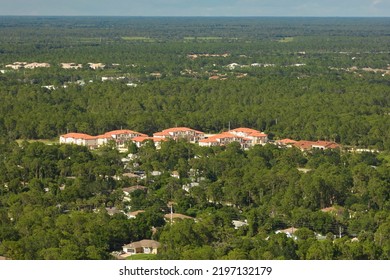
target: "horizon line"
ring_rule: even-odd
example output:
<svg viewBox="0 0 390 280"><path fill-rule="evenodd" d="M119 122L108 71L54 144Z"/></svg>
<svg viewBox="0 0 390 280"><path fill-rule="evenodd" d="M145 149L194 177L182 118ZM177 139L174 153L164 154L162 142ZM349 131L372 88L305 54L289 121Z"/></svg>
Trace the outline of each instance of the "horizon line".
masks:
<svg viewBox="0 0 390 280"><path fill-rule="evenodd" d="M200 15L183 15L179 16L175 15L54 15L56 14L50 15L23 15L25 14L17 15L18 14L12 15L4 15L0 14L0 17L106 17L137 18L390 18L390 16L365 16L359 15L353 16L338 16L334 15L322 16L298 15L206 15L208 16Z"/></svg>

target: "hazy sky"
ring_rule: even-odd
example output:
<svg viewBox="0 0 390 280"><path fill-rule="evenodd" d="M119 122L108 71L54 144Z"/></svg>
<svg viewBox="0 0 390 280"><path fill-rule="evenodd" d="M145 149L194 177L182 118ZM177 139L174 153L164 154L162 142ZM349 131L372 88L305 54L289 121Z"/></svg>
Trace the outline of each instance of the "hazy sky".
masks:
<svg viewBox="0 0 390 280"><path fill-rule="evenodd" d="M370 16L380 16L390 17L390 0L0 0L0 15L84 15L89 16L93 15L112 16Z"/></svg>

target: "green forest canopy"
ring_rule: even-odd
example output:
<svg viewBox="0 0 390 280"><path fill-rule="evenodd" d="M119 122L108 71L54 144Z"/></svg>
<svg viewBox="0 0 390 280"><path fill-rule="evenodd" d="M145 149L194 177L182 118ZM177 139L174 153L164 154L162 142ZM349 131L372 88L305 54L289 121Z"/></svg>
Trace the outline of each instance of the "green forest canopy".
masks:
<svg viewBox="0 0 390 280"><path fill-rule="evenodd" d="M165 245L158 258L174 259L389 259L390 116L389 95L389 20L385 18L366 19L356 18L113 18L47 17L0 17L0 203L0 255L15 259L109 259L111 251L120 250L123 243L154 237ZM108 146L95 151L72 145L48 145L38 142L24 142L23 139L56 139L67 130L95 135L123 127L150 134L168 127L185 126L211 133L226 130L229 124L233 127L245 126L264 131L272 137L314 140L333 140L342 144L379 149L381 153L354 154L337 151L316 151L303 153L296 149L279 149L271 144L243 151L234 143L226 147L204 148L184 142L166 142L159 151L150 143L139 149L131 147L135 156L127 166L121 160L127 156ZM194 217L198 221L187 220L170 225L162 218L172 200L176 211ZM11 70L7 65L17 62L49 62L49 68ZM120 213L110 216L105 209L114 206L123 211L145 210L144 214L132 220ZM136 184L145 185L149 191L132 193L130 202L124 202L122 188ZM299 229L296 241L274 231L292 226ZM146 173L146 179L131 179L121 176L126 172ZM72 62L83 65L82 69L62 69L59 63ZM247 220L248 226L235 230L231 220ZM89 62L101 62L107 66L103 69L94 70L87 67ZM181 186L199 182L187 193ZM180 173L180 180L170 177L172 171ZM150 177L155 170L163 172L160 177ZM336 213L321 211L334 206ZM189 58L189 54L201 54L197 59ZM150 230L152 226L158 229L154 236ZM234 68L225 67L233 63L240 65ZM102 77L110 77L111 81L102 82ZM315 233L327 238L319 241Z"/></svg>

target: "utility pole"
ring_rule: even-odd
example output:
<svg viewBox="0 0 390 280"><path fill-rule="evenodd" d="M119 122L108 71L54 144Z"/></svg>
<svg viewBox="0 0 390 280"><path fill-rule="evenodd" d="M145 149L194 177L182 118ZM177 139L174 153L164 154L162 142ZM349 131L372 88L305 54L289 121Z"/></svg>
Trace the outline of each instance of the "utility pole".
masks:
<svg viewBox="0 0 390 280"><path fill-rule="evenodd" d="M172 202L170 205L170 222L172 226L173 220L173 211Z"/></svg>

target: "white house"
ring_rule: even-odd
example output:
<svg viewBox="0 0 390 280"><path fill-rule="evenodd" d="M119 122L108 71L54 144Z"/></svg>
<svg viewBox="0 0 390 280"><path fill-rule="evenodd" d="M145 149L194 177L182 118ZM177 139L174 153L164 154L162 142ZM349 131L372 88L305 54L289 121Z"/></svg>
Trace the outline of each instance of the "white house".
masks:
<svg viewBox="0 0 390 280"><path fill-rule="evenodd" d="M240 127L242 128L238 128L228 131L228 132L236 135L250 139L251 139L251 146L253 146L259 144L266 144L268 141L268 135L257 130L246 128Z"/></svg>
<svg viewBox="0 0 390 280"><path fill-rule="evenodd" d="M143 136L139 136L131 139L132 142L135 143L138 148L142 146L147 140L151 140L154 142L156 149L162 148L161 147L161 143L165 141L167 141L168 140L164 138L154 137Z"/></svg>
<svg viewBox="0 0 390 280"><path fill-rule="evenodd" d="M96 147L97 145L97 137L86 134L80 133L66 133L68 134L61 135L60 138L60 144L73 144L82 146L86 146L90 148Z"/></svg>
<svg viewBox="0 0 390 280"><path fill-rule="evenodd" d="M247 138L227 132L223 132L225 133L218 134L210 137L206 139L203 139L199 141L199 145L208 147L215 146L222 146L227 145L231 143L236 142L240 143L240 144L242 148L246 148L250 147L251 139Z"/></svg>
<svg viewBox="0 0 390 280"><path fill-rule="evenodd" d="M105 133L106 134L96 136L97 140L97 144L99 147L105 145L110 141L114 141L115 142L117 147L124 147L126 143L127 142L133 139L133 138L142 136L143 137L148 136L146 135L135 131L129 130L116 130Z"/></svg>

